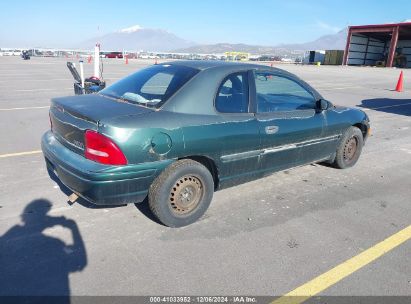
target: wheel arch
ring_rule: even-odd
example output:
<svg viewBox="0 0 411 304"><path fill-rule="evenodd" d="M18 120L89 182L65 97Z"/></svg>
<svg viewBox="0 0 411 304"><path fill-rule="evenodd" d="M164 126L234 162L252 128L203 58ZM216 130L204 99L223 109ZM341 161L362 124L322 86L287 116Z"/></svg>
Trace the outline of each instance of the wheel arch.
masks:
<svg viewBox="0 0 411 304"><path fill-rule="evenodd" d="M365 141L368 135L369 126L363 122L358 122L360 123L356 123L351 126L356 127L361 130L361 133L362 131L364 141Z"/></svg>
<svg viewBox="0 0 411 304"><path fill-rule="evenodd" d="M178 160L185 159L190 159L196 161L206 167L210 172L213 178L214 184L214 190L217 190L219 186L219 175L218 168L214 160L209 157L201 155L189 155L191 156L186 156L178 159Z"/></svg>

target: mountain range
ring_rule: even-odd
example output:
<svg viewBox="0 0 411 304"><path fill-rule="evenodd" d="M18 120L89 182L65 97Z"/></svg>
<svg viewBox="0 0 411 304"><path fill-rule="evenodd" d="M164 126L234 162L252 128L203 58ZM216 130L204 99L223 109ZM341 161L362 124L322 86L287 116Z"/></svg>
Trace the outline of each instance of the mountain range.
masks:
<svg viewBox="0 0 411 304"><path fill-rule="evenodd" d="M183 48L187 48L196 45L196 43L185 40L179 37L174 34L162 29L143 28L137 25L127 28L82 42L76 47L83 49L89 49L93 48L97 41L102 46L102 50L113 51L119 51L123 50L132 51L141 51L139 50L164 52Z"/></svg>
<svg viewBox="0 0 411 304"><path fill-rule="evenodd" d="M318 50L325 49L341 50L345 48L347 33L347 27L335 34L323 36L313 41L299 44L283 44L275 46L265 46L242 44L221 43L200 45L194 42L183 39L174 34L162 29L157 29L143 28L136 25L131 27L127 28L82 42L76 47L84 49L91 49L97 41L101 44L102 50L113 51L125 50L131 51L170 52L183 53L210 54L223 53L229 51L234 51L247 52L253 54L282 54L294 51Z"/></svg>
<svg viewBox="0 0 411 304"><path fill-rule="evenodd" d="M178 49L176 52L187 53L211 54L216 53L223 53L229 51L247 52L253 54L274 54L283 53L286 51L294 51L323 50L342 50L345 48L348 31L348 29L346 28L335 34L323 36L313 41L299 44L282 44L275 46L265 46L241 44L235 44L223 43L204 45L197 45L187 48Z"/></svg>

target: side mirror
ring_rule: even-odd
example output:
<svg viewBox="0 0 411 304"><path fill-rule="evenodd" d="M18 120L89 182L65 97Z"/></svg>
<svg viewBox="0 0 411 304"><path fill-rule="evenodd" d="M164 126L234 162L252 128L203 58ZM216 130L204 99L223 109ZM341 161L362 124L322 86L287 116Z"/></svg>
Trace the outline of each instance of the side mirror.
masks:
<svg viewBox="0 0 411 304"><path fill-rule="evenodd" d="M317 102L317 108L318 112L320 112L324 111L328 109L329 105L327 101L323 99L319 99Z"/></svg>

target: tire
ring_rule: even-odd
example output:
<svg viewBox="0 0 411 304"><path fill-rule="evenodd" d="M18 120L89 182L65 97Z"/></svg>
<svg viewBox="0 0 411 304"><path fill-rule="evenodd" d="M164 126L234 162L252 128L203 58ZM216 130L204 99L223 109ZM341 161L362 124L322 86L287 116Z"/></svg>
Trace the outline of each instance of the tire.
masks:
<svg viewBox="0 0 411 304"><path fill-rule="evenodd" d="M172 164L159 175L150 186L148 197L148 201L150 209L160 222L169 227L182 227L193 223L203 216L210 204L213 196L214 188L214 183L213 178L209 170L201 164L190 159L183 159Z"/></svg>
<svg viewBox="0 0 411 304"><path fill-rule="evenodd" d="M336 156L334 161L333 166L340 169L345 169L354 166L357 162L361 154L364 143L363 135L360 129L356 127L350 127L344 134L340 142L336 152Z"/></svg>

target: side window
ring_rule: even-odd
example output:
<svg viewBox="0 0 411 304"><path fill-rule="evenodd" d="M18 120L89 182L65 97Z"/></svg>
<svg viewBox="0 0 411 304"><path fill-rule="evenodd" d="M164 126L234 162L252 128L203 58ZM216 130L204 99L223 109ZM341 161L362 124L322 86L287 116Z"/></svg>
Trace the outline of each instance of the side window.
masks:
<svg viewBox="0 0 411 304"><path fill-rule="evenodd" d="M215 102L215 106L217 111L223 113L247 113L248 111L249 96L248 81L248 76L247 71L243 73L238 73L232 74L225 78L222 83L218 91Z"/></svg>
<svg viewBox="0 0 411 304"><path fill-rule="evenodd" d="M313 95L295 81L288 78L264 72L256 72L255 75L256 90L257 96L257 109L258 113L274 112L279 111L288 111L310 109L315 109L315 101Z"/></svg>

